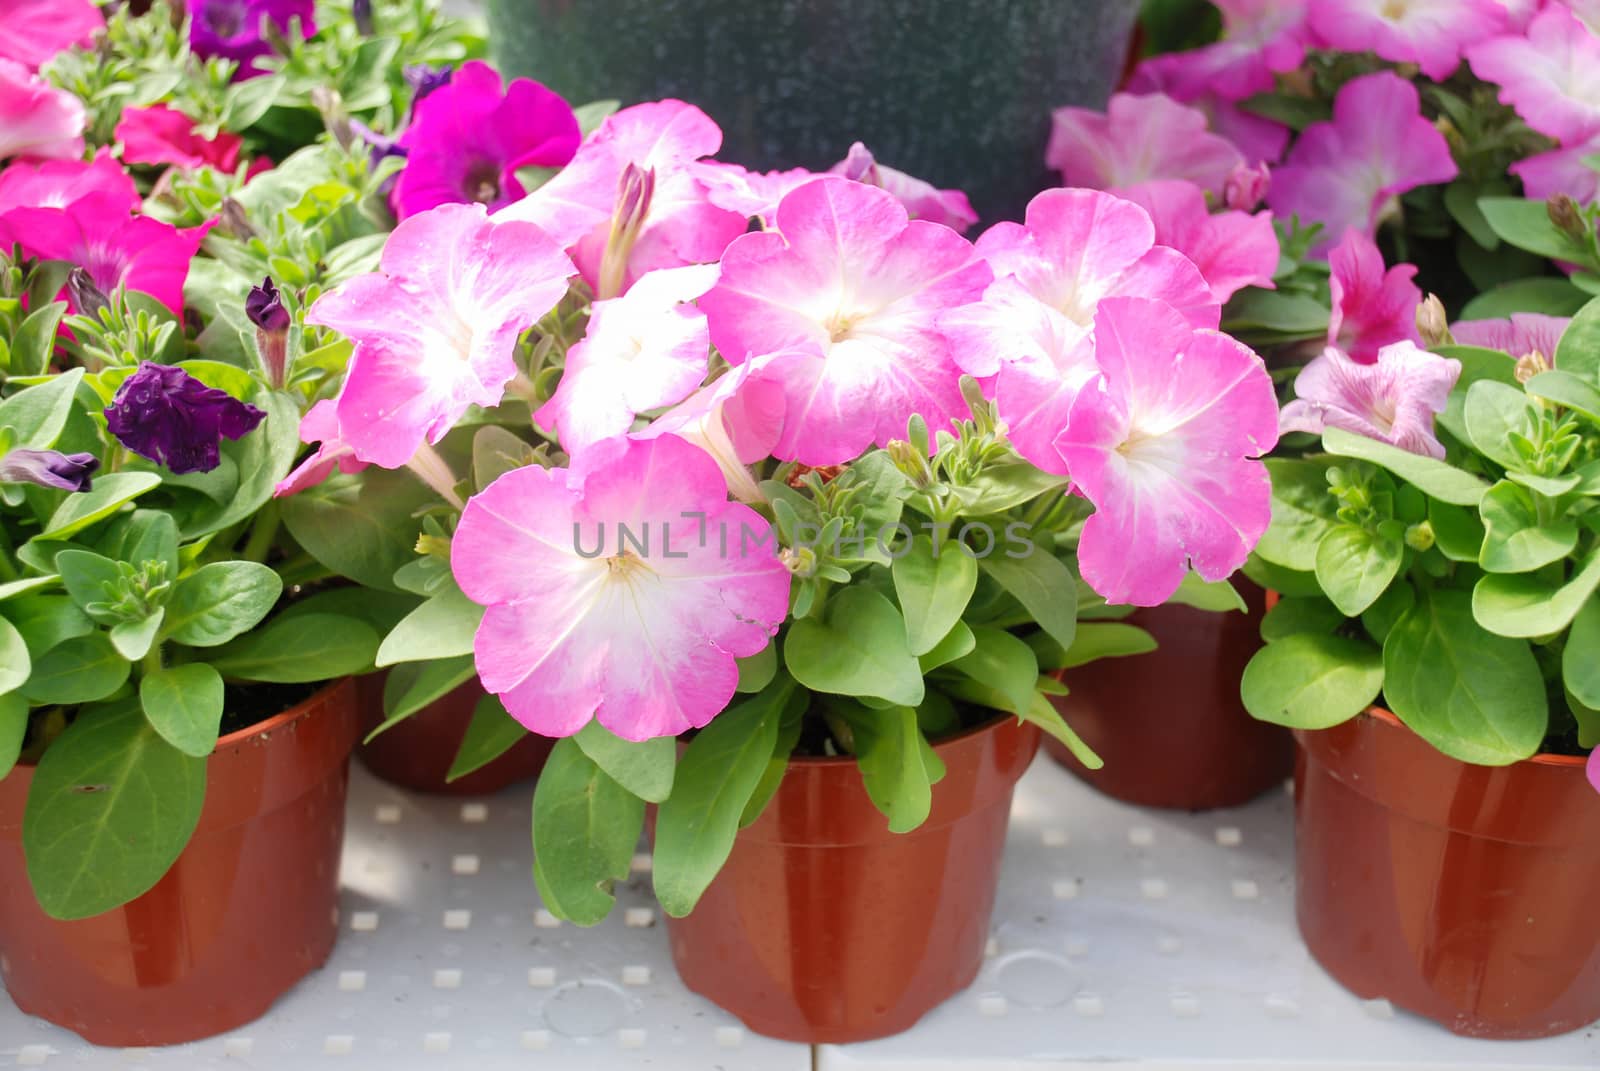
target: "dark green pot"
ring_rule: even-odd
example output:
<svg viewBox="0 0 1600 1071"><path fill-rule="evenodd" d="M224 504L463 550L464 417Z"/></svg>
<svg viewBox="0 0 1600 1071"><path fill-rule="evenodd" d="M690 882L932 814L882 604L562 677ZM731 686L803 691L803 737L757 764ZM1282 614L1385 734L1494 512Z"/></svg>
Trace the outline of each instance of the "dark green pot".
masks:
<svg viewBox="0 0 1600 1071"><path fill-rule="evenodd" d="M1124 63L1138 0L488 0L493 47L505 73L540 80L576 103L599 99L643 100L674 96L700 105L724 128L722 158L760 169L800 166L821 169L843 158L852 141L862 140L884 164L968 193L985 221L1019 217L1029 197L1054 182L1043 163L1051 109L1062 105L1103 106Z"/></svg>

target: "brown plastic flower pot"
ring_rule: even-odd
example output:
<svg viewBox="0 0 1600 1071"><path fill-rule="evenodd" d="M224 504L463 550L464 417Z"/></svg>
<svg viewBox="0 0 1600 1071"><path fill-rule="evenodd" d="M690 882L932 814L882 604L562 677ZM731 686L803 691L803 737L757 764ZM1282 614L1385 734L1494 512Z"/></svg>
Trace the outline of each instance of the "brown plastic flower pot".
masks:
<svg viewBox="0 0 1600 1071"><path fill-rule="evenodd" d="M868 797L853 759L796 759L761 818L740 833L730 859L690 916L668 922L674 961L685 985L741 1018L757 1034L812 1044L857 1042L908 1030L929 1010L973 983L982 964L1014 787L1037 750L1039 730L1008 715L935 745L949 772L934 788L931 816L917 831L894 835Z"/></svg>
<svg viewBox="0 0 1600 1071"><path fill-rule="evenodd" d="M479 769L452 782L446 779L479 701L486 693L475 677L361 747L356 752L364 766L383 781L421 793L455 796L491 795L507 787L539 776L555 741L530 733L499 757ZM386 672L359 677L361 723L363 738L383 722L383 691Z"/></svg>
<svg viewBox="0 0 1600 1071"><path fill-rule="evenodd" d="M1375 710L1332 729L1296 733L1301 749L1296 775L1297 911L1301 932L1312 955L1344 986L1365 999L1382 998L1466 1036L1507 1039L1546 1037L1576 1030L1600 1019L1600 805L1579 757L1545 755L1506 767L1473 766L1442 755L1386 711Z"/></svg>
<svg viewBox="0 0 1600 1071"><path fill-rule="evenodd" d="M120 908L82 921L50 920L37 905L25 869L20 830L32 769L18 768L0 783L0 973L17 1008L71 1030L96 1044L122 1047L176 1044L224 1033L259 1018L285 992L327 960L337 935L338 882L350 753L358 736L354 681L345 680L329 686L279 716L223 738L208 762L206 802L194 837L167 875L148 893Z"/></svg>
<svg viewBox="0 0 1600 1071"><path fill-rule="evenodd" d="M1135 804L1193 811L1240 805L1285 782L1294 768L1294 745L1289 730L1253 719L1241 704L1240 683L1246 664L1261 645L1259 630L1265 594L1252 584L1238 583L1250 612L1210 612L1174 604L1136 611L1125 620L1150 632L1159 648L1146 654L1097 661L1060 675L1072 694L1053 700L1065 719L1106 762L1102 770L1089 771L1052 738L1045 747L1060 764L1108 796Z"/></svg>

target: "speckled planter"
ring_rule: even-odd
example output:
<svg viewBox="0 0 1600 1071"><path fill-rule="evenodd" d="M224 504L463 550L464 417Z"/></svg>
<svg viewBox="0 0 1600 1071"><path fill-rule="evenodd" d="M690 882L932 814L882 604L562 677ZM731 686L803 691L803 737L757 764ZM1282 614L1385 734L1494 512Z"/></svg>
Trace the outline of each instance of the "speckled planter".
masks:
<svg viewBox="0 0 1600 1071"><path fill-rule="evenodd" d="M488 0L492 46L504 71L541 80L575 103L612 97L629 102L673 96L699 104L724 128L723 158L761 169L798 166L822 168L842 158L853 140L863 140L882 162L946 187L965 189L985 221L1019 217L1029 197L1053 182L1042 161L1052 107L1103 105L1125 61L1138 0L567 0Z"/></svg>

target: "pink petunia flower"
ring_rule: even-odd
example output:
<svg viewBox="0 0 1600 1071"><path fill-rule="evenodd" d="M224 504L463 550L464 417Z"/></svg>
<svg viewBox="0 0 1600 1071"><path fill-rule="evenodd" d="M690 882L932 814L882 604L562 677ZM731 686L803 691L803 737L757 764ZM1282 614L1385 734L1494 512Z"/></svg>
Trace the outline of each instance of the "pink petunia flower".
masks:
<svg viewBox="0 0 1600 1071"><path fill-rule="evenodd" d="M1198 268L1208 284L1214 301L1219 305L1229 300L1237 291L1249 286L1272 289L1281 250L1270 212L1224 211L1212 214L1199 187L1181 180L1169 180L1144 184L1123 193L1126 198L1147 210L1154 224L1156 241L1183 254ZM1246 199L1254 194L1240 193Z"/></svg>
<svg viewBox="0 0 1600 1071"><path fill-rule="evenodd" d="M598 443L629 431L637 414L678 403L694 392L706 376L710 344L705 314L691 303L717 282L717 265L698 265L652 272L639 279L624 296L594 302L585 337L568 351L560 384L553 397L533 415L536 423L554 429L568 455L576 456Z"/></svg>
<svg viewBox="0 0 1600 1071"><path fill-rule="evenodd" d="M1206 115L1210 130L1234 145L1249 164L1277 164L1287 147L1291 133L1286 125L1245 110L1234 101L1223 97L1208 84L1195 84L1183 68L1164 65L1161 61L1189 54L1176 53L1150 58L1136 67L1124 90L1135 95L1164 94Z"/></svg>
<svg viewBox="0 0 1600 1071"><path fill-rule="evenodd" d="M945 313L939 320L962 370L986 382L1013 445L1022 456L1045 471L1065 474L1064 465L1053 445L1078 390L1097 373L1089 338L1099 305L1109 297L1131 295L1163 299L1196 327L1217 327L1221 310L1201 271L1178 251L1155 244L1155 225L1146 211L1130 201L1100 191L1059 189L1042 192L1028 205L1024 225L997 223L978 240L976 250L989 261L996 278L978 301Z"/></svg>
<svg viewBox="0 0 1600 1071"><path fill-rule="evenodd" d="M1142 83L1159 82L1177 99L1187 102L1212 93L1224 101L1237 101L1273 89L1276 74L1297 69L1305 57L1307 0L1215 0L1223 15L1223 35L1220 41L1200 48L1152 57L1140 63L1130 87L1138 91Z"/></svg>
<svg viewBox="0 0 1600 1071"><path fill-rule="evenodd" d="M1588 204L1600 196L1600 173L1588 165L1587 160L1600 154L1600 132L1580 142L1524 158L1510 165L1509 171L1523 181L1525 194L1529 199L1544 200L1558 194L1567 194L1582 204Z"/></svg>
<svg viewBox="0 0 1600 1071"><path fill-rule="evenodd" d="M76 158L82 155L84 148L83 132L86 124L86 115L82 102L72 94L55 88L14 60L0 58L0 160L23 155L44 158Z"/></svg>
<svg viewBox="0 0 1600 1071"><path fill-rule="evenodd" d="M1496 0L1318 0L1310 6L1310 27L1319 44L1337 50L1351 52L1375 52L1379 57L1398 63L1416 63L1429 78L1442 82L1457 69L1464 50L1505 30L1507 10Z"/></svg>
<svg viewBox="0 0 1600 1071"><path fill-rule="evenodd" d="M911 219L941 223L963 233L978 222L978 217L965 193L959 190L940 190L927 182L879 163L862 142L852 143L845 159L831 167L829 172L882 188L896 197L906 208Z"/></svg>
<svg viewBox="0 0 1600 1071"><path fill-rule="evenodd" d="M1304 367L1295 380L1296 399L1283 408L1280 424L1282 432L1300 431L1321 434L1326 427L1334 427L1389 443L1410 452L1442 459L1446 451L1434 434L1434 416L1442 411L1462 369L1461 362L1426 351L1406 340L1382 348L1375 363L1359 364L1332 346Z"/></svg>
<svg viewBox="0 0 1600 1071"><path fill-rule="evenodd" d="M1444 136L1421 115L1419 93L1412 84L1387 71L1356 78L1341 88L1335 99L1333 120L1312 124L1301 135L1285 164L1274 170L1268 203L1281 219L1296 215L1303 223L1320 222L1325 228L1311 252L1323 256L1349 228L1371 237L1400 194L1421 185L1448 182L1458 173Z"/></svg>
<svg viewBox="0 0 1600 1071"><path fill-rule="evenodd" d="M1587 776L1596 790L1600 792L1600 750L1591 751L1586 767Z"/></svg>
<svg viewBox="0 0 1600 1071"><path fill-rule="evenodd" d="M904 206L886 191L837 177L823 177L792 191L777 208L777 230L743 235L727 246L719 283L699 301L707 315L713 344L733 365L768 357L763 375L783 383L787 409L774 456L817 466L847 463L869 445L903 437L909 416L919 413L931 427L944 427L966 409L958 387L960 373L936 321L940 312L976 298L993 277L970 243L944 225L910 220Z"/></svg>
<svg viewBox="0 0 1600 1071"><path fill-rule="evenodd" d="M307 313L307 321L335 329L351 339L354 348L336 410L341 435L358 459L392 469L405 465L425 443L438 443L470 406L496 407L517 370L512 354L519 334L538 320L566 294L572 263L547 235L529 224L491 222L482 205L443 205L402 222L389 237L381 253L380 271L357 277L320 297Z"/></svg>
<svg viewBox="0 0 1600 1071"><path fill-rule="evenodd" d="M1157 179L1185 179L1218 196L1231 172L1246 161L1230 142L1208 131L1206 115L1163 94L1136 95L1121 93L1112 96L1105 113L1070 106L1052 112L1052 128L1045 156L1047 165L1063 174L1063 185L1117 191Z"/></svg>
<svg viewBox="0 0 1600 1071"><path fill-rule="evenodd" d="M367 464L355 457L353 448L341 437L335 399L324 399L315 403L301 420L299 432L302 443L319 443L316 450L274 487L273 497L293 495L322 482L336 470L345 473L354 473L366 468Z"/></svg>
<svg viewBox="0 0 1600 1071"><path fill-rule="evenodd" d="M95 31L104 26L104 20L99 9L91 0L0 0L0 25L5 29L0 35L0 58L16 62L35 71L67 48L88 43Z"/></svg>
<svg viewBox="0 0 1600 1071"><path fill-rule="evenodd" d="M758 358L732 368L631 436L636 439L651 439L670 434L700 447L716 461L723 473L730 493L742 502L755 503L765 500L748 466L771 455L781 433L786 405L782 383L762 376L765 361Z"/></svg>
<svg viewBox="0 0 1600 1071"><path fill-rule="evenodd" d="M75 200L64 208L14 208L0 218L0 248L8 248L13 241L20 243L27 254L39 258L64 260L84 268L99 289L109 294L120 285L152 295L176 314L183 310L183 285L206 228L179 229L147 216L130 216L124 195L97 191Z"/></svg>
<svg viewBox="0 0 1600 1071"><path fill-rule="evenodd" d="M648 271L716 261L731 240L747 231L749 215L717 205L697 163L721 148L722 130L701 110L676 99L639 104L613 114L588 138L567 167L530 196L501 213L503 218L536 223L570 251L584 279L598 291L609 248L618 289L602 296L616 296ZM628 213L619 213L621 186L630 173L648 181L649 196L643 205L635 198Z"/></svg>
<svg viewBox="0 0 1600 1071"><path fill-rule="evenodd" d="M1457 322L1451 325L1451 334L1458 343L1499 350L1516 358L1536 352L1553 361L1560 339L1571 322L1570 318L1531 313L1514 313L1509 318Z"/></svg>
<svg viewBox="0 0 1600 1071"><path fill-rule="evenodd" d="M1077 393L1063 431L1054 442L1076 487L1096 508L1082 529L1078 553L1084 581L1113 604L1160 605L1176 590L1190 566L1208 581L1223 580L1241 566L1271 521L1271 487L1267 471L1258 459L1277 444L1277 403L1271 379L1261 359L1239 342L1217 331L1197 330L1169 305L1143 298L1111 298L1101 303L1095 318L1095 358L1100 377Z"/></svg>
<svg viewBox="0 0 1600 1071"><path fill-rule="evenodd" d="M1526 34L1509 34L1484 41L1469 49L1466 55L1476 76L1500 86L1500 100L1512 106L1531 128L1564 143L1582 140L1600 131L1600 39L1567 8L1553 3L1532 20Z"/></svg>
<svg viewBox="0 0 1600 1071"><path fill-rule="evenodd" d="M122 158L127 164L172 164L184 169L195 169L205 165L230 174L238 165L243 139L236 134L221 131L213 138L203 138L195 131L193 120L184 113L165 104L157 104L149 107L125 109L115 129L115 136L123 145Z"/></svg>
<svg viewBox="0 0 1600 1071"><path fill-rule="evenodd" d="M708 200L718 208L759 220L764 227L770 224L783 197L797 187L818 177L818 173L800 167L784 171L752 172L739 165L713 160L700 160L691 165L692 172L703 183Z"/></svg>
<svg viewBox="0 0 1600 1071"><path fill-rule="evenodd" d="M101 149L92 160L17 161L0 171L0 217L13 208L64 208L91 194L105 194L124 205L125 214L135 211L142 202L132 179L106 149Z"/></svg>
<svg viewBox="0 0 1600 1071"><path fill-rule="evenodd" d="M791 574L778 559L765 521L749 507L728 501L718 467L706 453L669 435L650 442L615 440L591 454L587 466L572 470L525 467L506 473L468 503L451 544L452 570L466 596L488 608L476 635L475 652L479 678L517 720L537 734L571 736L594 718L612 733L634 742L672 735L705 725L728 705L738 684L737 660L765 649L787 613Z"/></svg>
<svg viewBox="0 0 1600 1071"><path fill-rule="evenodd" d="M559 167L571 161L582 137L576 117L564 99L539 83L523 78L513 79L503 90L500 74L482 61L471 61L456 70L448 85L433 91L416 104L413 119L397 143L408 159L397 181L392 201L401 220L444 203L481 203L494 212L524 197L527 192L516 177L517 169L532 166Z"/></svg>
<svg viewBox="0 0 1600 1071"><path fill-rule="evenodd" d="M1361 364L1373 364L1381 348L1400 341L1422 342L1416 324L1416 314L1423 295L1413 281L1418 269L1412 264L1398 264L1386 271L1382 255L1372 240L1351 229L1329 255L1332 304L1327 342Z"/></svg>

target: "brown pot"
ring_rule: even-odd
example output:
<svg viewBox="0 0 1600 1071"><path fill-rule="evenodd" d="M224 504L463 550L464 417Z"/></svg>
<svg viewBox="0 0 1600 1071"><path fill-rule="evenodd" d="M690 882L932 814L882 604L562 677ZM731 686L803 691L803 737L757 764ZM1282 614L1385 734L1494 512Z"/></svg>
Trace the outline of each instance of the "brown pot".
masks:
<svg viewBox="0 0 1600 1071"><path fill-rule="evenodd" d="M1302 934L1313 956L1344 986L1365 999L1383 998L1467 1036L1508 1039L1545 1037L1579 1029L1600 1018L1600 797L1587 782L1581 758L1544 755L1503 768L1469 765L1443 755L1385 711L1374 710L1333 729L1294 733L1302 747L1296 773L1297 913Z"/></svg>
<svg viewBox="0 0 1600 1071"><path fill-rule="evenodd" d="M1246 664L1261 645L1259 630L1265 594L1252 584L1239 583L1250 612L1210 612L1174 604L1136 611L1125 620L1150 632L1160 646L1147 654L1107 659L1064 671L1062 678L1072 694L1053 700L1066 720L1106 762L1102 770L1089 771L1052 738L1044 742L1049 753L1074 774L1111 797L1140 805L1196 811L1242 804L1287 780L1294 765L1294 746L1289 730L1253 719L1241 704L1240 683Z"/></svg>
<svg viewBox="0 0 1600 1071"><path fill-rule="evenodd" d="M359 748L356 754L367 769L386 782L421 793L454 796L490 795L514 784L537 777L542 770L555 740L529 733L505 753L479 769L452 782L446 779L479 701L487 694L475 677ZM383 692L387 672L358 677L362 735L367 736L384 721Z"/></svg>
<svg viewBox="0 0 1600 1071"><path fill-rule="evenodd" d="M685 985L738 1016L757 1034L812 1044L858 1042L906 1031L934 1006L972 984L982 964L1014 787L1037 750L1039 730L1007 715L935 745L949 772L934 788L931 816L917 831L895 835L867 796L854 759L797 759L792 762L776 794L758 821L739 833L730 859L690 916L668 922L674 960Z"/></svg>
<svg viewBox="0 0 1600 1071"><path fill-rule="evenodd" d="M32 769L20 767L0 783L0 967L7 990L19 1009L74 1031L95 1044L120 1047L176 1044L221 1034L257 1019L286 991L328 959L337 933L338 878L343 838L349 755L357 738L354 681L332 683L285 713L222 739L207 764L207 799L194 837L167 875L149 892L119 909L69 923L48 918L37 905L25 869L20 830Z"/></svg>

